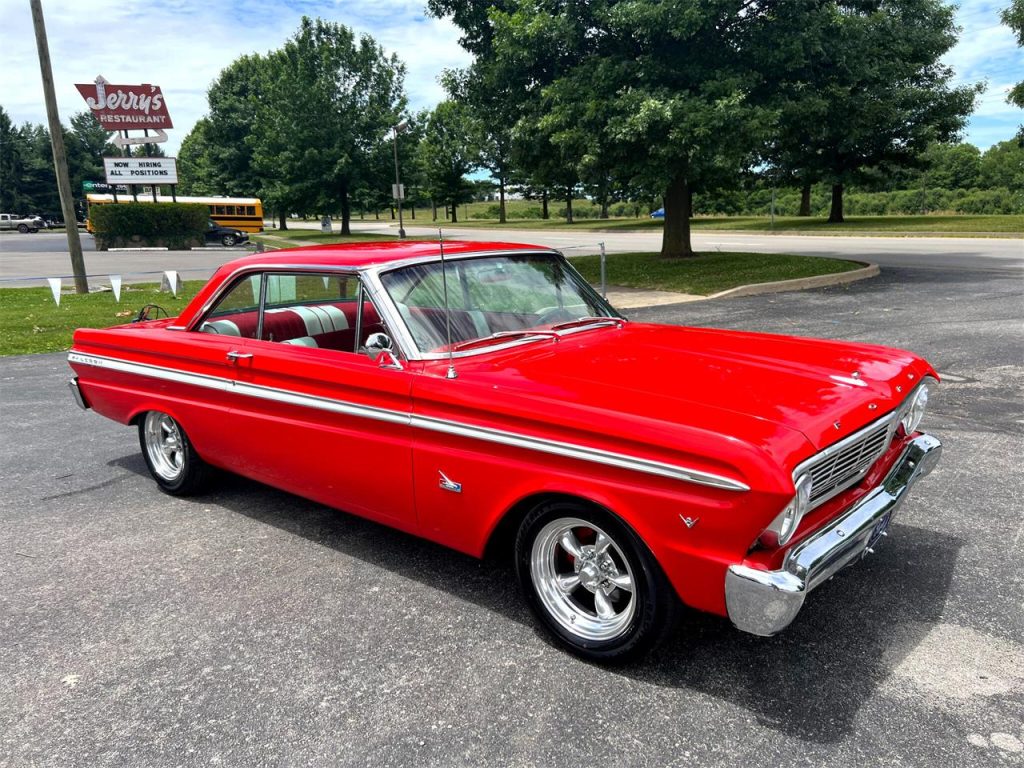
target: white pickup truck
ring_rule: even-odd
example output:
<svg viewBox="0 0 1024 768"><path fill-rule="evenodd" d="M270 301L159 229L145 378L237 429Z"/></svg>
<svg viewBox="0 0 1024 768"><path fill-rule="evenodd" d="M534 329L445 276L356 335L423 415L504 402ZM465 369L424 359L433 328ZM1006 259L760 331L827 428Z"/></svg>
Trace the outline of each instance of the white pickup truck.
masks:
<svg viewBox="0 0 1024 768"><path fill-rule="evenodd" d="M33 232L33 233L46 228L46 224L42 218L37 216L21 216L14 214L2 213L0 216L0 230L16 230L22 233Z"/></svg>

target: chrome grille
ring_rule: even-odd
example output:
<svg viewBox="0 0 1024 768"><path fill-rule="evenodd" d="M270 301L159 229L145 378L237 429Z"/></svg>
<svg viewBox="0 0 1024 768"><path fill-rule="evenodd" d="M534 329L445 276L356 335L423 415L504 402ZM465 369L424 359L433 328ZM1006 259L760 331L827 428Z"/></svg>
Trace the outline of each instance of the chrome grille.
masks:
<svg viewBox="0 0 1024 768"><path fill-rule="evenodd" d="M813 479L810 507L816 507L848 488L865 475L880 457L891 442L897 414L892 413L829 447L797 468L794 477L809 471Z"/></svg>

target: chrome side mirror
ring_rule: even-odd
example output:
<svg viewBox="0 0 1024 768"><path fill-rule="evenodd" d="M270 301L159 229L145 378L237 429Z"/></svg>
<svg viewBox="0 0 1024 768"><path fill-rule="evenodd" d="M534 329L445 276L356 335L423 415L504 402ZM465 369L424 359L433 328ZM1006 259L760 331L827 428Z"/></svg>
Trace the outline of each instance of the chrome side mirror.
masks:
<svg viewBox="0 0 1024 768"><path fill-rule="evenodd" d="M382 367L398 369L402 367L393 351L393 342L387 334L378 332L370 334L367 338L364 349L370 360L376 362Z"/></svg>

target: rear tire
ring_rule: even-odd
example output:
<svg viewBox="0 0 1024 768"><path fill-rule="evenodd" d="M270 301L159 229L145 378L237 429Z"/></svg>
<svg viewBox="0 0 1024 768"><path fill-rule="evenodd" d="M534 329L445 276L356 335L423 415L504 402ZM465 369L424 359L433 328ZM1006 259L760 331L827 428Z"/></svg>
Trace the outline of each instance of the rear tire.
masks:
<svg viewBox="0 0 1024 768"><path fill-rule="evenodd" d="M29 232L29 228L27 225L23 224L19 224L17 228L19 232L20 233L24 234Z"/></svg>
<svg viewBox="0 0 1024 768"><path fill-rule="evenodd" d="M639 537L618 517L600 508L568 500L543 504L529 513L520 526L515 545L515 570L528 605L559 645L587 660L618 664L648 652L664 639L674 620L679 601L661 569Z"/></svg>
<svg viewBox="0 0 1024 768"><path fill-rule="evenodd" d="M203 490L209 478L210 468L199 456L181 426L168 414L157 411L150 411L138 420L138 427L140 444L148 469L161 490L171 495L184 496L196 494Z"/></svg>

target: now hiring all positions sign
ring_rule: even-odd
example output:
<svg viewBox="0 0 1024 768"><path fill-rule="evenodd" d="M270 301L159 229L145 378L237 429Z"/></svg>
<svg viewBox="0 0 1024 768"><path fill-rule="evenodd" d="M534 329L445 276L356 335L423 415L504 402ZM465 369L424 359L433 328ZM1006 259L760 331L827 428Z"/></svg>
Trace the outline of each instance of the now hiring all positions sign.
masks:
<svg viewBox="0 0 1024 768"><path fill-rule="evenodd" d="M106 157L104 163L107 183L112 185L121 184L178 184L176 158L163 157L159 158L128 158Z"/></svg>

